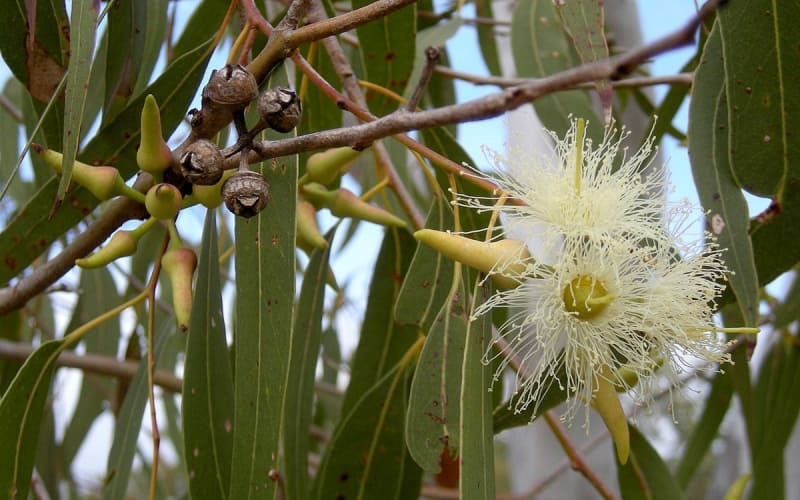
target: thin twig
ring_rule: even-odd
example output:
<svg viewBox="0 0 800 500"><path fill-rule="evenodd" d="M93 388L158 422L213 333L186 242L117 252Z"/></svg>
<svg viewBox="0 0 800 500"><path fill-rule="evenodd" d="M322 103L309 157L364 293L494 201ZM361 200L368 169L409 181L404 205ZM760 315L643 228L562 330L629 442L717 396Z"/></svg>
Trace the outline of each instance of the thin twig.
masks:
<svg viewBox="0 0 800 500"><path fill-rule="evenodd" d="M616 496L588 464L583 457L582 454L572 442L563 426L550 410L543 415L547 424L562 447L569 458L572 468L580 473L593 485L595 489L604 499L608 500L615 499Z"/></svg>
<svg viewBox="0 0 800 500"><path fill-rule="evenodd" d="M477 85L491 85L505 88L538 82L541 79L521 78L512 78L489 76L484 76L458 71L445 66L437 66L435 70L437 74L464 81ZM664 84L672 84L692 85L694 74L689 72L672 75L637 77L623 79L609 82L615 88L620 88L643 87ZM594 83L580 83L571 88L590 89L594 88Z"/></svg>
<svg viewBox="0 0 800 500"><path fill-rule="evenodd" d="M159 251L150 279L147 285L148 307L147 330L147 378L152 436L152 459L151 478L149 492L149 500L155 500L160 453L160 431L158 425L155 394L154 390L155 358L155 320L156 298L156 289L161 270L161 258L167 250L170 237L167 232Z"/></svg>
<svg viewBox="0 0 800 500"><path fill-rule="evenodd" d="M406 106L406 110L410 112L416 111L417 107L432 76L437 63L441 56L441 49L437 47L427 47L425 50L425 54L426 60L419 80L413 93Z"/></svg>

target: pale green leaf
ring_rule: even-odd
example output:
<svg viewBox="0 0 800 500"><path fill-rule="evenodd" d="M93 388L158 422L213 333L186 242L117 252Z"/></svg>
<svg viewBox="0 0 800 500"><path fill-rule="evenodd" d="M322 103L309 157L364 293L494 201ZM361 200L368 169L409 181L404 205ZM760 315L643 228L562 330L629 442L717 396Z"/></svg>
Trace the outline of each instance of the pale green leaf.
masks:
<svg viewBox="0 0 800 500"><path fill-rule="evenodd" d="M190 325L186 342L182 404L181 412L183 420L185 458L188 472L189 490L193 497L212 496L216 498L226 498L230 487L232 442L232 436L234 417L233 378L228 352L223 311L215 212L209 209L206 214Z"/></svg>
<svg viewBox="0 0 800 500"><path fill-rule="evenodd" d="M461 468L459 476L459 491L462 499L473 499L490 500L495 498L494 444L492 399L489 389L492 377L492 367L483 363L482 358L492 341L492 327L491 318L487 313L469 323L464 333L466 338L461 371L462 384L460 398L459 453ZM491 288L488 281L482 285L478 281L473 290L470 310L474 310L491 295Z"/></svg>
<svg viewBox="0 0 800 500"><path fill-rule="evenodd" d="M41 421L55 367L55 361L63 345L63 340L48 341L39 347L26 360L0 401L0 428L4 429L0 434L0 449L5 450L0 455L0 491L7 498L27 498L37 446Z"/></svg>
<svg viewBox="0 0 800 500"><path fill-rule="evenodd" d="M749 229L748 206L740 188L733 179L729 160L728 117L721 41L717 22L708 39L696 73L689 118L689 153L695 182L702 205L708 211L709 229L717 236L720 247L728 249L720 255L731 272L727 280L738 300L746 325L755 325L758 315L758 301L759 287Z"/></svg>
<svg viewBox="0 0 800 500"><path fill-rule="evenodd" d="M89 89L87 84L89 79L95 42L95 33L98 14L96 8L99 4L92 0L73 0L70 19L70 58L67 77L62 146L63 157L62 172L56 197L59 203L63 199L70 182L72 171L79 147L82 135L82 122L87 96Z"/></svg>

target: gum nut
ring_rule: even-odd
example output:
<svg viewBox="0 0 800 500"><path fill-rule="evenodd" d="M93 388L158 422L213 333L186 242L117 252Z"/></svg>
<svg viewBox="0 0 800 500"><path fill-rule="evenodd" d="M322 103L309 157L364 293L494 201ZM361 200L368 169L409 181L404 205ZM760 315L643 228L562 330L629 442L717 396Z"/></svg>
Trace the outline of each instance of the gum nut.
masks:
<svg viewBox="0 0 800 500"><path fill-rule="evenodd" d="M297 95L292 89L285 87L277 87L265 91L261 96L258 103L259 114L271 128L279 132L285 133L291 131L299 123L302 111L302 107L299 99Z"/></svg>
<svg viewBox="0 0 800 500"><path fill-rule="evenodd" d="M258 85L255 78L247 69L240 65L232 65L228 64L222 68L213 72L209 81L204 90L203 95L215 103L234 109L242 109L258 96Z"/></svg>
<svg viewBox="0 0 800 500"><path fill-rule="evenodd" d="M229 211L236 215L248 218L252 217L262 211L267 205L269 198L269 185L262 175L255 172L247 171L240 171L235 174L223 184L222 191L223 199Z"/></svg>
<svg viewBox="0 0 800 500"><path fill-rule="evenodd" d="M186 147L180 161L181 170L185 178L191 183L195 185L211 185L215 184L222 178L223 172L224 160L220 151L214 143L205 139L200 139Z"/></svg>

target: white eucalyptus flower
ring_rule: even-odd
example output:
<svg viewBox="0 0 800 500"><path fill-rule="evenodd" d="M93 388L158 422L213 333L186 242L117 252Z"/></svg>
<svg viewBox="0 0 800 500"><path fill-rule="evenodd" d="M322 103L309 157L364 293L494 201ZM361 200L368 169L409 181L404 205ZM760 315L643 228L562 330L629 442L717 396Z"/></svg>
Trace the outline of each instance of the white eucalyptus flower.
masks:
<svg viewBox="0 0 800 500"><path fill-rule="evenodd" d="M690 240L689 226L702 212L688 204L667 207L663 174L641 175L653 152L652 138L638 151L615 162L621 142L609 131L596 149L585 137L583 120L576 120L563 140L556 139L556 166L521 157L503 158L491 152L498 167L509 167L499 173L500 192L481 198L459 195L457 205L499 212L505 235L533 244L523 263L500 261L492 273L502 274L505 268L525 269L515 288L499 292L473 312L473 319L498 307L510 308L510 317L498 330L496 342L502 349L489 348L483 361L499 360L496 380L511 362L517 370L515 410L520 412L533 405L535 414L544 394L555 384L567 392L568 408L564 418L571 419L580 405L590 405L602 380L627 391L635 386L640 401L650 398L649 383L662 365L670 381L686 368L692 357L713 363L728 361L727 347L713 321L714 301L722 292L727 271L715 242L707 236ZM524 203L496 203L507 195ZM623 369L641 384L621 375Z"/></svg>
<svg viewBox="0 0 800 500"><path fill-rule="evenodd" d="M532 405L536 408L551 385L556 384L568 393L567 419L571 419L579 405L590 403L600 378L614 377L608 381L625 390L631 389L630 380L620 374L619 367L635 375L637 380L646 380L665 364L667 377L672 379L684 369L687 355L713 362L729 361L725 342L721 341L714 326L712 305L723 289L720 279L726 271L715 248L678 257L671 248L638 246L626 241L618 242L598 241L587 238L571 238L566 241L556 263L529 270L529 278L516 288L497 293L473 312L473 319L497 307L510 308L510 318L499 328L497 341L505 345L503 352L493 349L487 351L485 361L499 360L496 380L512 360L518 367L515 410L520 412ZM646 400L649 394L639 394Z"/></svg>
<svg viewBox="0 0 800 500"><path fill-rule="evenodd" d="M564 139L559 139L554 133L550 133L555 143L553 155L539 155L532 158L519 152L507 157L485 148L484 152L494 165L497 175L493 180L499 187L500 194L523 201L519 204L508 203L501 210L506 234L523 234L538 239L537 244L549 249L560 244L563 237L584 236L599 240L615 239L625 234L636 234L639 238L664 239L664 229L661 223L665 201L663 194L664 175L660 168L649 175L643 175L654 153L653 139L647 140L641 148L630 156L620 143L627 133L617 134L615 130L608 130L601 143L595 147L586 137L582 120L574 120ZM457 203L462 206L481 210L495 210L496 195L481 198L460 195Z"/></svg>

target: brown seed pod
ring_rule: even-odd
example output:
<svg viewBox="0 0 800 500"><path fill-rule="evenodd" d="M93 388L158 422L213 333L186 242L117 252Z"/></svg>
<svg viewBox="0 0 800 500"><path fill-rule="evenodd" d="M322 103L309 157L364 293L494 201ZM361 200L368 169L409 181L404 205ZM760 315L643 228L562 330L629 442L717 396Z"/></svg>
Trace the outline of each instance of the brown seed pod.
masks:
<svg viewBox="0 0 800 500"><path fill-rule="evenodd" d="M258 103L258 107L260 115L271 128L279 132L285 133L291 131L299 123L302 110L301 103L297 95L292 89L285 87L276 87L265 91L261 96Z"/></svg>
<svg viewBox="0 0 800 500"><path fill-rule="evenodd" d="M254 76L241 65L232 65L228 64L222 68L213 72L203 92L204 97L219 105L226 107L233 111L244 109L248 104L258 96L258 85Z"/></svg>
<svg viewBox="0 0 800 500"><path fill-rule="evenodd" d="M200 139L195 142L187 146L180 160L181 170L185 178L194 185L212 185L217 183L221 178L223 174L224 158L215 144L208 140L204 139Z"/></svg>
<svg viewBox="0 0 800 500"><path fill-rule="evenodd" d="M267 205L269 198L269 185L262 175L258 173L250 171L238 171L222 185L222 195L226 206L233 214L247 218L249 218L261 212Z"/></svg>

